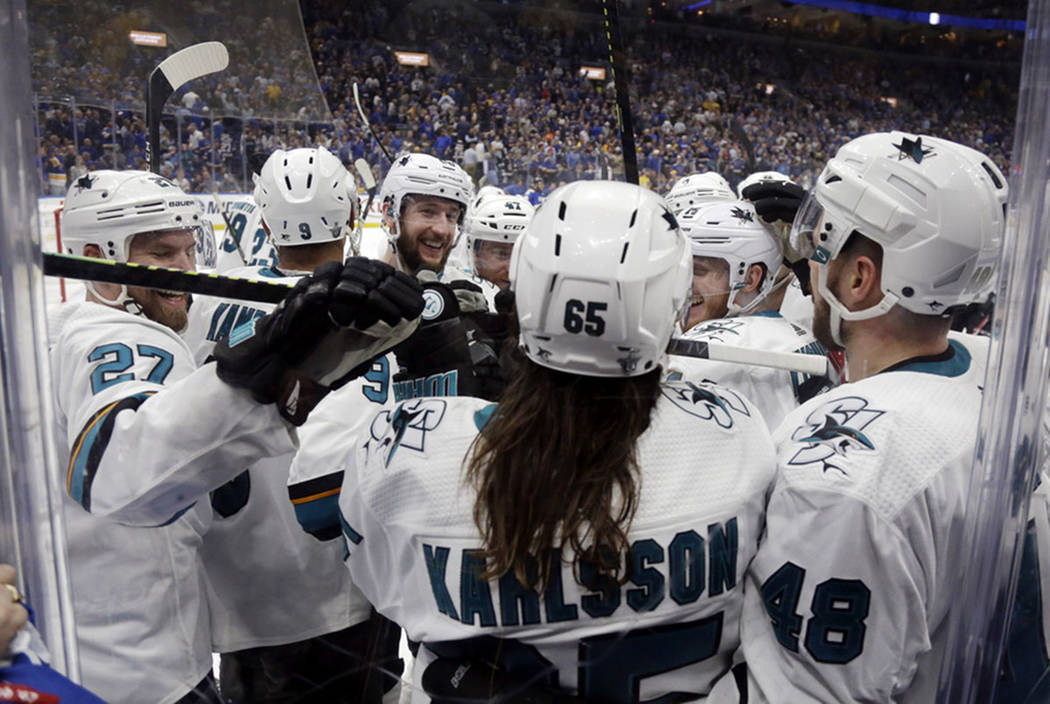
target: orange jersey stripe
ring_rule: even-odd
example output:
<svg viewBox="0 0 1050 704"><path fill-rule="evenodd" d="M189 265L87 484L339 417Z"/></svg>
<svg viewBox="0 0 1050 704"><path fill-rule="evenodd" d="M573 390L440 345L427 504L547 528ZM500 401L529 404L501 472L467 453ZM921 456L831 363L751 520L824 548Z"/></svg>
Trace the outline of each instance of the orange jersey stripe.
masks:
<svg viewBox="0 0 1050 704"><path fill-rule="evenodd" d="M300 504L316 500L337 494L341 492L341 487L292 500L292 504Z"/></svg>
<svg viewBox="0 0 1050 704"><path fill-rule="evenodd" d="M84 440L90 432L91 428L107 416L110 410L121 402L123 398L107 406L101 413L99 413L96 417L80 434L78 443L71 456L67 471L67 493L71 491L72 476L73 470L78 454L82 447Z"/></svg>

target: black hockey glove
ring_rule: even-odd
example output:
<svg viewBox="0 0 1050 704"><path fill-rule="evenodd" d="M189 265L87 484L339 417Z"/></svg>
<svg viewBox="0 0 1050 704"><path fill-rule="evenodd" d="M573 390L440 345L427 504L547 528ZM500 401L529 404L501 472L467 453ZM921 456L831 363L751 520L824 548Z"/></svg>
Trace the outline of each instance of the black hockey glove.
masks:
<svg viewBox="0 0 1050 704"><path fill-rule="evenodd" d="M787 182L760 182L747 186L741 194L744 199L749 201L754 205L756 213L766 222L771 224L777 222L785 223L790 226L806 195L805 189L795 183Z"/></svg>
<svg viewBox="0 0 1050 704"><path fill-rule="evenodd" d="M424 691L431 699L432 704L583 704L582 700L570 694L562 692L544 683L541 678L520 676L509 673L502 668L480 659L438 657L427 666L420 681Z"/></svg>
<svg viewBox="0 0 1050 704"><path fill-rule="evenodd" d="M508 314L514 312L515 300L514 294L509 285L500 289L494 299L495 306L497 312Z"/></svg>
<svg viewBox="0 0 1050 704"><path fill-rule="evenodd" d="M394 376L396 400L425 396L474 395L473 368L468 342L468 336L454 291L448 285L431 280L423 286L424 309L419 327L409 338L393 349L400 371Z"/></svg>
<svg viewBox="0 0 1050 704"><path fill-rule="evenodd" d="M457 293L451 286L435 281L424 284L423 298L426 303L419 328L414 334L394 349L400 371L394 376L396 400L425 396L458 395L491 398L502 386L502 377L498 370L498 353L495 343L482 332L474 317L489 315L483 313L461 314Z"/></svg>
<svg viewBox="0 0 1050 704"><path fill-rule="evenodd" d="M752 203L758 215L763 221L771 226L782 244L784 263L793 270L805 295L811 295L809 271L807 258L792 247L790 239L791 228L796 214L805 198L807 193L802 187L792 182L763 181L748 186L742 191L741 196Z"/></svg>
<svg viewBox="0 0 1050 704"><path fill-rule="evenodd" d="M247 389L259 403L277 403L281 415L297 426L304 422L309 411L331 390L368 371L372 360L406 338L415 329L423 304L419 282L379 261L365 258L349 258L345 264L333 262L319 266L311 276L301 279L275 310L268 315L240 326L217 344L213 353L219 377L231 385Z"/></svg>

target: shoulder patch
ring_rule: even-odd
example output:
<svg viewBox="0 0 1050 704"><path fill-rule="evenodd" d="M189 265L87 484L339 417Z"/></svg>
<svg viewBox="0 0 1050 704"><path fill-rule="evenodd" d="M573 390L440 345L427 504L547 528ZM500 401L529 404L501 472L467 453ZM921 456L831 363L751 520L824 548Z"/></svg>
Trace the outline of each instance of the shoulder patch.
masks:
<svg viewBox="0 0 1050 704"><path fill-rule="evenodd" d="M703 323L690 337L703 338L712 341L722 342L732 339L741 335L740 329L745 326L743 320L725 319L719 319Z"/></svg>
<svg viewBox="0 0 1050 704"><path fill-rule="evenodd" d="M384 466L388 466L398 448L403 447L424 453L427 433L436 429L443 419L447 405L446 401L436 398L420 398L407 401L399 405L392 411L382 410L373 420L365 447L368 452L378 451L384 453Z"/></svg>
<svg viewBox="0 0 1050 704"><path fill-rule="evenodd" d="M823 473L833 469L845 476L849 476L847 471L843 468L841 460L856 453L873 452L877 447L863 431L886 412L870 407L867 400L858 396L849 396L835 399L819 406L810 413L803 424L797 427L790 437L792 441L803 445L788 461L788 465L801 466L820 463Z"/></svg>
<svg viewBox="0 0 1050 704"><path fill-rule="evenodd" d="M750 412L745 401L733 391L704 379L699 385L690 381L666 383L661 387L661 393L683 411L704 420L711 420L726 429L733 427L735 414L750 416Z"/></svg>

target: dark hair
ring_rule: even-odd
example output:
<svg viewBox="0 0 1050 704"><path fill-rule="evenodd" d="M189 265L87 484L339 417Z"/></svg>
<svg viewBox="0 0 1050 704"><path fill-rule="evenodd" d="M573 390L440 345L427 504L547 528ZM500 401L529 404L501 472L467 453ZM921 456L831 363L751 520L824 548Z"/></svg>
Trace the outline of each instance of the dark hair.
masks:
<svg viewBox="0 0 1050 704"><path fill-rule="evenodd" d="M565 373L545 368L525 358L511 337L503 354L511 381L501 395L498 410L474 441L466 473L478 492L473 517L485 540L486 578L498 577L511 570L525 588L548 584L550 570L562 568L551 564L551 549L569 546L577 579L581 560L593 565L598 577L608 575L619 579L629 548L627 533L638 505L641 479L636 459L637 439L649 426L651 412L660 393L660 368L641 376L616 380Z"/></svg>

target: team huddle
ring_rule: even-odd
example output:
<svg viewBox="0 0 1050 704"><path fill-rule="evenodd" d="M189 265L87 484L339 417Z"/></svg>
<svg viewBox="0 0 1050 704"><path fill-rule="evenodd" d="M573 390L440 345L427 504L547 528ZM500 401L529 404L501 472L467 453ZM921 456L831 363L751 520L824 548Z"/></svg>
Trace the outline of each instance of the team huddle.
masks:
<svg viewBox="0 0 1050 704"><path fill-rule="evenodd" d="M665 197L622 181L576 181L551 192L540 205L473 182L459 166L419 152L397 156L378 193L388 248L382 261L346 255L359 213L355 178L324 148L276 151L256 175L254 197L278 264L240 269L232 275L289 284L286 300L274 306L105 283L89 283L86 300L54 307L49 322L57 449L67 465L65 515L83 685L109 702L449 702L934 702L954 591L948 563L960 551L988 339L951 331L951 313L988 298L1006 221L1007 180L984 154L944 139L893 132L859 136L837 151L809 193L776 172L755 173L735 191L714 172L683 177ZM144 172L96 171L72 184L62 212L62 242L70 254L192 270L197 242L209 236L199 203L163 177ZM667 354L671 338L828 359L825 374ZM1001 702L1044 694L1045 648L1004 664ZM1038 598L1027 620L1016 618L1010 644L1044 633ZM1035 502L1034 526L1046 526L1046 502ZM218 682L212 674L212 653L222 654ZM403 631L414 657L398 654Z"/></svg>

